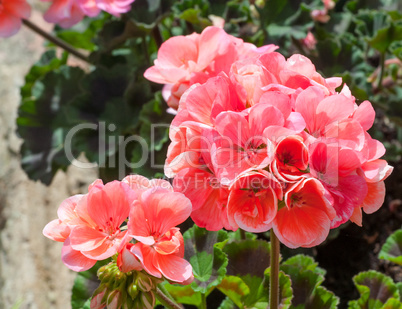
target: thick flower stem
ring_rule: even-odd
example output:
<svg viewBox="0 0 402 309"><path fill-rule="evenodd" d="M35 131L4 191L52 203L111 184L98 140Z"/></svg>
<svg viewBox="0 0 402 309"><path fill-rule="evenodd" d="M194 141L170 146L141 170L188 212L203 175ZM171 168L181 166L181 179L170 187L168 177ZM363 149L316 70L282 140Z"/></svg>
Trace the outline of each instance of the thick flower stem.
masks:
<svg viewBox="0 0 402 309"><path fill-rule="evenodd" d="M277 309L279 304L279 262L280 246L279 241L272 228L270 234L271 249L270 266L270 293L269 297L270 305L269 309Z"/></svg>
<svg viewBox="0 0 402 309"><path fill-rule="evenodd" d="M24 19L22 19L23 24L29 28L33 31L46 39L51 42L78 58L86 62L90 63L89 58L84 55L78 51L73 47L65 42L54 36L53 36L37 26L28 20Z"/></svg>
<svg viewBox="0 0 402 309"><path fill-rule="evenodd" d="M172 300L160 290L159 286L156 290L156 295L158 299L162 304L164 306L169 309L183 309L183 307Z"/></svg>
<svg viewBox="0 0 402 309"><path fill-rule="evenodd" d="M203 309L207 309L206 294L201 294L201 307L199 308Z"/></svg>

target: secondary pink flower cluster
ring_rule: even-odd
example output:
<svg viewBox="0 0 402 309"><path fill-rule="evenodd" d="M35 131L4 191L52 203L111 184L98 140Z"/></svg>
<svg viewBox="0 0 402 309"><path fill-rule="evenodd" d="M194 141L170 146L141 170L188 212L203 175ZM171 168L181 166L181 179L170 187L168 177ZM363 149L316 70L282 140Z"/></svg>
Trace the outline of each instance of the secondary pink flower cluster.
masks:
<svg viewBox="0 0 402 309"><path fill-rule="evenodd" d="M183 194L175 192L169 182L162 180L148 180L140 175L128 176L121 181L114 181L104 185L100 179L89 186L88 194L73 196L63 201L58 210L58 219L54 220L47 224L43 231L44 235L50 239L64 243L62 250L62 260L66 266L75 271L83 271L92 267L97 261L106 259L117 254L117 264L122 272L145 270L149 274L158 278L165 278L171 281L185 284L190 283L193 277L191 265L183 258L184 254L183 238L177 226L188 218L191 212L191 202Z"/></svg>
<svg viewBox="0 0 402 309"><path fill-rule="evenodd" d="M23 18L29 18L31 12L31 8L28 3L24 0L0 0L0 37L9 37L13 35L18 32L21 26Z"/></svg>
<svg viewBox="0 0 402 309"><path fill-rule="evenodd" d="M82 20L84 16L95 17L103 10L113 15L118 16L129 11L131 7L131 4L136 0L40 0L46 2L52 2L51 6L45 14L44 18L47 22L59 24L62 28L68 28Z"/></svg>
<svg viewBox="0 0 402 309"><path fill-rule="evenodd" d="M193 84L206 82L210 78L216 76L221 72L229 73L232 63L238 60L262 53L276 50L278 47L274 45L268 45L258 48L252 44L243 42L244 41L228 34L222 29L218 27L208 27L200 34L194 33L190 35L173 37L168 40L160 47L155 65L147 70L144 75L148 79L157 83L166 84L163 93L168 105L174 109L177 109L181 95Z"/></svg>
<svg viewBox="0 0 402 309"><path fill-rule="evenodd" d="M98 15L102 10L116 16L120 16L120 14L128 12L131 8L131 4L136 0L40 0L46 2L52 2L51 6L44 15L44 19L48 22L58 24L64 28L68 28L82 20L84 16L94 17ZM10 37L18 32L22 23L22 19L30 18L31 8L26 0L0 0L0 37Z"/></svg>
<svg viewBox="0 0 402 309"><path fill-rule="evenodd" d="M341 78L322 78L308 58L297 54L286 59L280 53L269 51L258 53L245 53L243 57L229 57L227 61L241 59L225 65L229 70L215 71L205 83L193 85L181 95L177 113L171 125L170 134L171 143L168 152L165 169L166 176L174 178L173 186L176 191L184 193L192 202L193 206L191 217L198 226L211 230L227 229L234 230L240 228L252 232L263 232L273 228L280 241L289 247L312 247L324 241L330 230L349 220L361 225L363 211L371 214L382 205L385 193L383 180L393 171L386 161L379 159L385 152L383 145L378 141L371 138L367 131L374 123L375 111L368 100L357 105L346 84L340 93L334 90L342 84ZM173 75L172 84L178 71L184 75L178 82L191 80L200 70L194 70L203 52L194 53L199 58L183 58L192 53L183 51L190 41L197 37L201 43L205 33L222 33L220 29L208 28L199 36L179 37L168 40L161 48L156 66L147 71L146 77L160 75L160 83ZM208 51L220 50L222 39L208 41ZM168 61L169 65L161 65L173 56L177 61ZM209 67L205 56L201 67Z"/></svg>

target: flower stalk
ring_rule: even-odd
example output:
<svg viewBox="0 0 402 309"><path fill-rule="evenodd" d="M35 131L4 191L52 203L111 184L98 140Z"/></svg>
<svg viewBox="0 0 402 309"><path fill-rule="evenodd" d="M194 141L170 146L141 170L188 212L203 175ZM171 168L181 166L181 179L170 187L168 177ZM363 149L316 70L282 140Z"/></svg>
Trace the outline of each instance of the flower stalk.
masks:
<svg viewBox="0 0 402 309"><path fill-rule="evenodd" d="M270 231L271 250L270 265L270 284L269 301L270 305L269 308L274 309L278 308L279 302L279 265L280 243L272 228Z"/></svg>
<svg viewBox="0 0 402 309"><path fill-rule="evenodd" d="M87 56L86 56L78 51L72 46L56 37L48 33L30 21L26 19L22 19L23 24L27 27L47 40L51 42L78 58L90 64L92 64L91 63Z"/></svg>

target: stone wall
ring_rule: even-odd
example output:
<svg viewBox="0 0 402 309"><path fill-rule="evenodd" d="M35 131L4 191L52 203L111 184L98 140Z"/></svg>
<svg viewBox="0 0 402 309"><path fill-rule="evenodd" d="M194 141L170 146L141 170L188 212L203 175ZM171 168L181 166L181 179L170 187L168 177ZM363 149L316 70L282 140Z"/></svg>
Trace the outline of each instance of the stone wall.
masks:
<svg viewBox="0 0 402 309"><path fill-rule="evenodd" d="M20 166L19 149L21 142L15 133L16 127L15 123L18 105L20 100L19 89L23 84L25 75L32 64L38 60L43 50L43 40L28 29L23 28L18 34L8 39L0 39L0 223L0 309L18 308L23 309L58 309L71 308L70 303L71 289L75 274L66 268L60 259L61 243L54 242L42 236L42 230L46 223L57 217L56 212L60 202L72 194L83 193L87 190L87 185L96 178L96 171L80 170L71 166L67 173L58 173L50 187L29 180ZM48 30L53 26L43 22L42 14L36 10L30 19ZM39 1L32 1L36 9L41 9Z"/></svg>

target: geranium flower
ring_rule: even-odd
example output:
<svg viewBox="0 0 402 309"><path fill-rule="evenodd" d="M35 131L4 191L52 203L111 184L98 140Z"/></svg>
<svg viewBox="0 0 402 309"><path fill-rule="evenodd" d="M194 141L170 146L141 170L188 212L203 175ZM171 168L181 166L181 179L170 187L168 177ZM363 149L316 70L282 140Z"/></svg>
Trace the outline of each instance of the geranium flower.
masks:
<svg viewBox="0 0 402 309"><path fill-rule="evenodd" d="M88 269L94 265L97 260L103 260L117 253L127 231L120 230L120 226L128 217L130 210L130 206L136 197L136 193L125 183L114 181L103 185L102 181L99 180L90 185L88 194L75 196L64 201L59 208L58 214L59 218L49 223L44 229L44 235L54 240L64 242L62 253L62 259L66 266L75 271L82 271Z"/></svg>
<svg viewBox="0 0 402 309"><path fill-rule="evenodd" d="M312 247L317 245L324 241L328 235L331 225L331 221L335 216L335 212L329 200L330 197L321 183L317 180L313 178L304 179L294 185L286 191L284 199L285 204L278 212L273 223L274 232L282 243L291 248L304 247Z"/></svg>
<svg viewBox="0 0 402 309"><path fill-rule="evenodd" d="M29 18L31 12L31 8L29 4L24 0L0 0L0 37L4 37L6 38L11 36L17 33L20 28L22 23L22 19L26 19Z"/></svg>
<svg viewBox="0 0 402 309"><path fill-rule="evenodd" d="M47 22L59 24L62 28L69 28L82 20L84 16L95 17L103 10L113 15L118 16L122 13L130 11L131 5L135 0L40 0L47 2L53 2L43 17Z"/></svg>
<svg viewBox="0 0 402 309"><path fill-rule="evenodd" d="M201 34L194 33L187 36L179 36L173 37L163 43L158 52L158 57L155 61L155 65L151 67L144 73L144 77L154 82L171 85L165 89L165 96L170 107L177 109L180 94L194 84L199 83L203 84L210 78L218 75L222 72L228 74L232 64L239 59L244 59L255 55L261 53L274 51L277 47L273 44L259 48L249 43L244 43L243 40L236 38L228 34L222 29L218 27L211 26L204 29ZM172 96L167 93L170 90L174 92Z"/></svg>
<svg viewBox="0 0 402 309"><path fill-rule="evenodd" d="M189 216L191 212L191 202L183 194L159 187L152 187L142 192L134 203L130 212L130 218L128 224L128 235L138 241L130 250L141 262L146 272L158 278L164 277L167 279L175 282L184 283L192 279L192 267L184 258L184 247L183 238L179 230L176 226L186 220Z"/></svg>
<svg viewBox="0 0 402 309"><path fill-rule="evenodd" d="M271 174L263 170L258 171L247 172L240 175L235 181L230 188L230 192L228 200L228 207L227 207L229 222L234 229L240 228L250 232L264 232L269 230L272 226L272 222L277 214L278 202L283 198L281 185Z"/></svg>

